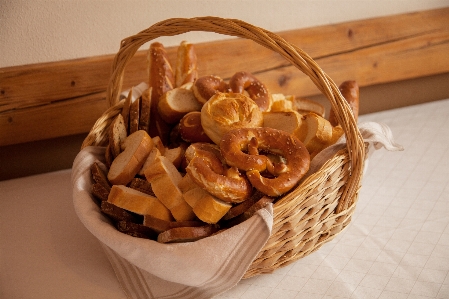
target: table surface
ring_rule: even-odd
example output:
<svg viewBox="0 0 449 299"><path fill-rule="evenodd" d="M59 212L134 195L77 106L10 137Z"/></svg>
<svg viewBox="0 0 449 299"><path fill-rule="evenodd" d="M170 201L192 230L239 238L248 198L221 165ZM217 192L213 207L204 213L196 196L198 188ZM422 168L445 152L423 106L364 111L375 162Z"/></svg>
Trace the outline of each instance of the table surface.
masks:
<svg viewBox="0 0 449 299"><path fill-rule="evenodd" d="M237 286L215 298L284 298L449 298L449 99L413 106L360 116L359 122L373 121L387 124L392 130L396 141L406 149L401 152L389 152L383 149L376 151L370 159L353 220L346 230L316 252L271 274L261 275L241 281ZM0 182L0 298L126 298L119 286L112 268L98 243L77 218L72 205L70 170L55 172Z"/></svg>

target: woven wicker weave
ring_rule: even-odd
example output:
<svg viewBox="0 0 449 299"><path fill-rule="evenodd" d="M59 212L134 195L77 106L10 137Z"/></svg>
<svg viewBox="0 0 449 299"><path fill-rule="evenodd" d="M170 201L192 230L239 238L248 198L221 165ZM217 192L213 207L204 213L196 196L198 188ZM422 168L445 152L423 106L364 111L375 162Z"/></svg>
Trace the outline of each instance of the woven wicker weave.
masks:
<svg viewBox="0 0 449 299"><path fill-rule="evenodd" d="M305 52L273 33L238 20L225 19L213 17L203 17L190 19L169 19L158 23L134 35L122 40L120 49L113 62L113 71L106 95L111 107L98 119L84 141L82 147L93 145L105 145L107 138L107 129L115 116L122 111L123 101L119 101L125 66L142 45L159 37L176 35L192 31L207 31L249 39L279 54L309 77L321 92L329 100L346 135L347 148L339 152L332 158L317 172L307 178L294 190L276 202L274 206L274 222L271 236L243 277L247 278L263 273L268 273L299 259L318 249L326 242L330 241L348 225L356 205L365 156L365 146L350 109L336 85Z"/></svg>

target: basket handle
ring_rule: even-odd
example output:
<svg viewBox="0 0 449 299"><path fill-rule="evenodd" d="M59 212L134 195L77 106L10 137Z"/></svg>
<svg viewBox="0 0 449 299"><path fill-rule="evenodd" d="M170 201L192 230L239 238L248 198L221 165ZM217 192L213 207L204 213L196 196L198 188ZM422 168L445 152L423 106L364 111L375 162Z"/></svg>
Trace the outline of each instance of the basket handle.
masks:
<svg viewBox="0 0 449 299"><path fill-rule="evenodd" d="M182 18L168 19L157 23L133 36L123 39L119 51L116 55L113 62L111 79L107 88L106 98L111 106L110 110L118 103L122 85L125 67L130 60L142 45L161 36L172 36L193 31L205 31L253 40L255 42L281 55L309 77L316 86L329 100L336 115L338 121L345 133L350 162L351 174L343 191L342 198L351 198L358 190L365 157L365 151L364 142L349 106L336 85L309 55L299 48L289 43L274 33L239 20L214 17L199 17L190 19ZM339 204L337 212L348 208ZM340 202L351 202L344 200Z"/></svg>

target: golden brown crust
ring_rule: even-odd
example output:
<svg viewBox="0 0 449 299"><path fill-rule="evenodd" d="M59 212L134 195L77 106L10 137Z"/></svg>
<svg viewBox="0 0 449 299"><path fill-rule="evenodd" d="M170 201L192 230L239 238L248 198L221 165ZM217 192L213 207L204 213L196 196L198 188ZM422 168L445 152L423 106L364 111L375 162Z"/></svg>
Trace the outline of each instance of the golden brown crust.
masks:
<svg viewBox="0 0 449 299"><path fill-rule="evenodd" d="M160 219L153 217L150 215L144 215L143 225L144 225L152 229L158 233L160 233L167 230L178 227L193 227L204 226L204 223L200 221L195 220L185 221L168 221Z"/></svg>
<svg viewBox="0 0 449 299"><path fill-rule="evenodd" d="M186 151L186 160L189 162L186 170L191 179L197 184L214 196L226 202L233 203L238 203L243 201L251 195L252 191L252 187L246 178L239 173L237 169L233 169L229 170L225 164L218 148L209 143L200 144L196 143L191 145Z"/></svg>
<svg viewBox="0 0 449 299"><path fill-rule="evenodd" d="M310 156L305 146L298 138L283 131L270 128L243 128L230 131L223 138L220 144L221 152L228 165L233 166L245 171L248 179L255 188L267 195L272 196L279 196L291 190L308 171L310 163ZM270 168L270 161L265 155L261 155L259 151L266 152L284 157L286 161L284 167L275 168ZM271 169L280 169L279 173L271 173L274 178L263 177L260 173ZM248 149L248 154L242 151Z"/></svg>
<svg viewBox="0 0 449 299"><path fill-rule="evenodd" d="M113 121L110 126L109 131L109 143L112 155L114 158L118 156L122 150L122 145L124 142L128 134L125 125L123 117L121 114L118 114Z"/></svg>
<svg viewBox="0 0 449 299"><path fill-rule="evenodd" d="M151 98L152 88L149 88L142 93L140 100L140 114L138 128L139 130L143 130L147 132L149 131L150 120L151 104Z"/></svg>
<svg viewBox="0 0 449 299"><path fill-rule="evenodd" d="M165 48L161 43L155 42L150 45L147 57L149 73L149 85L152 89L151 103L150 122L149 133L151 137L159 136L162 140L164 144L168 144L169 133L171 128L161 117L158 112L158 104L161 97L164 93L174 88L174 76L172 68L169 62Z"/></svg>
<svg viewBox="0 0 449 299"><path fill-rule="evenodd" d="M129 135L125 141L125 149L113 160L107 176L109 181L114 185L127 185L132 180L142 167L150 152L153 147L153 141L145 131L140 130L130 135Z"/></svg>
<svg viewBox="0 0 449 299"><path fill-rule="evenodd" d="M196 99L192 91L184 88L176 88L171 90L164 93L160 99L158 106L158 111L160 115L164 121L170 124L174 124L178 122L183 116L192 111L200 111L202 106Z"/></svg>
<svg viewBox="0 0 449 299"><path fill-rule="evenodd" d="M204 225L206 226L194 227L179 227L170 229L159 234L157 241L163 243L189 242L198 240L209 236L218 231L218 226L214 225Z"/></svg>
<svg viewBox="0 0 449 299"><path fill-rule="evenodd" d="M129 133L130 135L135 132L139 130L139 125L140 109L140 105L141 99L140 97L136 99L131 104L129 115L130 115L130 122Z"/></svg>
<svg viewBox="0 0 449 299"><path fill-rule="evenodd" d="M236 93L218 93L211 98L203 107L201 111L201 123L205 132L214 143L219 144L223 135L228 131L239 128L244 128L261 127L263 124L263 116L258 106L248 97L242 94Z"/></svg>
<svg viewBox="0 0 449 299"><path fill-rule="evenodd" d="M348 103L351 109L355 120L357 123L359 111L359 87L356 81L352 80L348 80L340 84L339 89L345 99ZM338 121L335 114L334 110L331 108L329 115L329 120L333 127L339 125Z"/></svg>
<svg viewBox="0 0 449 299"><path fill-rule="evenodd" d="M212 141L205 132L202 126L201 121L201 111L194 111L189 113L188 113L180 120L179 125L179 131L181 138L185 141L190 143L201 142L207 142L212 143Z"/></svg>
<svg viewBox="0 0 449 299"><path fill-rule="evenodd" d="M177 60L175 74L175 86L179 87L185 84L193 82L198 78L197 63L197 57L194 45L185 41L182 41L178 48L177 55Z"/></svg>
<svg viewBox="0 0 449 299"><path fill-rule="evenodd" d="M128 134L129 134L129 113L132 101L132 88L131 88L124 102L123 108L121 113L123 118L124 124Z"/></svg>
<svg viewBox="0 0 449 299"><path fill-rule="evenodd" d="M251 74L247 72L242 71L238 72L232 76L229 82L229 85L232 91L236 93L242 93L245 91L249 94L250 98L256 103L261 111L269 111L271 107L272 102L271 95L265 85L261 82L255 77Z"/></svg>
<svg viewBox="0 0 449 299"><path fill-rule="evenodd" d="M192 90L196 98L201 104L205 104L211 97L220 92L230 92L231 90L228 84L221 78L217 76L211 75L207 75L209 76L204 76L197 79L192 86Z"/></svg>

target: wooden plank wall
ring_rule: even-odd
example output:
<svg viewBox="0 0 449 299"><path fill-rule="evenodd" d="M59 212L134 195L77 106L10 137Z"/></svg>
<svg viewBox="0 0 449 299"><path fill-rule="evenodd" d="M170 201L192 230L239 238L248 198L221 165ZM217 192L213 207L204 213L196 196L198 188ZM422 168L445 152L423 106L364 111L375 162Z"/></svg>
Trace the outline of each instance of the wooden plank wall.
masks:
<svg viewBox="0 0 449 299"><path fill-rule="evenodd" d="M449 8L433 10L343 23L277 33L289 42L298 46L308 53L337 84L345 79L354 79L363 87L445 73L449 72ZM0 146L53 138L88 132L95 121L107 107L104 96L114 54L97 57L48 63L0 68ZM237 71L244 70L252 72L274 92L310 97L320 93L305 75L290 65L279 55L251 41L232 38L223 41L196 44L196 48L199 61L200 75L215 74L226 79ZM124 85L127 88L146 80L146 49L141 49L133 58L127 68ZM176 46L167 49L173 65L176 52Z"/></svg>

